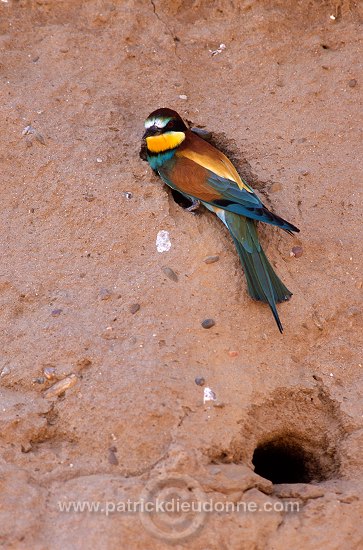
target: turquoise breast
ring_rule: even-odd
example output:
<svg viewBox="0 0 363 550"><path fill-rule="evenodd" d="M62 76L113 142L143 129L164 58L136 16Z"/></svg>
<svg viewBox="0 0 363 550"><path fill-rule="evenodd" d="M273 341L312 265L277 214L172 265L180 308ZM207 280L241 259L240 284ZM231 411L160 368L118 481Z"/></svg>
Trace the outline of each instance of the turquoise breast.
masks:
<svg viewBox="0 0 363 550"><path fill-rule="evenodd" d="M174 155L175 153L175 149L167 151L163 152L162 152L156 155L152 155L152 156L147 155L147 158L150 165L153 170L156 170L161 166L167 161L171 159Z"/></svg>

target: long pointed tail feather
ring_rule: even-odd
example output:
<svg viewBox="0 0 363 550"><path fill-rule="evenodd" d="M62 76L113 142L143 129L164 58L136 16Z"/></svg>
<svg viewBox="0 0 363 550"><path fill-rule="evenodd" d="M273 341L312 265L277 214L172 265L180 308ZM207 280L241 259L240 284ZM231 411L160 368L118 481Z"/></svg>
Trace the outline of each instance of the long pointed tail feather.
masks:
<svg viewBox="0 0 363 550"><path fill-rule="evenodd" d="M268 303L280 332L284 331L276 307L276 303L282 302L288 300L292 294L282 282L274 271L265 254L259 242L254 221L245 219L246 226L242 235L241 231L235 230L241 225L241 219L238 224L234 224L234 219L229 216L226 219L226 224L230 231L242 264L246 276L248 289L250 295L253 299Z"/></svg>

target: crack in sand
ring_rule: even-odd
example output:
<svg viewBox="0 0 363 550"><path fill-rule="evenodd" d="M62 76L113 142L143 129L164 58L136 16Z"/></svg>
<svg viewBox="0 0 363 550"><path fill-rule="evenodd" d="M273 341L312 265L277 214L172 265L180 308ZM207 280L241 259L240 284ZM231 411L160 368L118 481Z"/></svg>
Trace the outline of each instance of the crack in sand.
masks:
<svg viewBox="0 0 363 550"><path fill-rule="evenodd" d="M184 421L190 414L191 413L195 412L190 407L186 406L182 406L183 412L179 419L179 421L177 425L177 428L181 427Z"/></svg>
<svg viewBox="0 0 363 550"><path fill-rule="evenodd" d="M172 40L175 55L178 59L180 62L181 60L177 50L177 46L174 35L171 30L167 23L162 19L157 11L156 7L155 0L150 0L153 10L153 12L156 17L166 29Z"/></svg>

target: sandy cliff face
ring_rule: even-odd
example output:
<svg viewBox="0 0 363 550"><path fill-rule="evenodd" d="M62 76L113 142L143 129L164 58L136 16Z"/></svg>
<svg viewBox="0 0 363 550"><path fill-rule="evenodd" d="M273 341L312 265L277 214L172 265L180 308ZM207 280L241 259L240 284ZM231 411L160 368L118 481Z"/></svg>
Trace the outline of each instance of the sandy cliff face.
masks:
<svg viewBox="0 0 363 550"><path fill-rule="evenodd" d="M1 141L0 398L0 539L7 548L168 548L172 542L193 549L361 548L362 444L362 326L361 167L361 88L359 26L362 16L355 2L210 2L9 0L0 2ZM299 238L291 238L274 228L260 228L262 242L279 275L295 295L278 309L286 331L280 336L268 308L250 301L233 243L220 222L207 212L185 213L138 155L145 117L159 105L172 107L193 124L207 127L272 209L301 228ZM159 495L203 502L256 504L258 510L185 514L136 514L113 510L111 505ZM99 512L60 512L59 504L73 501L100 502ZM159 231L168 231L171 249L158 253L156 241ZM205 387L212 388L217 401L202 402ZM216 322L208 331L200 323L209 317ZM286 503L298 502L300 512L289 512ZM220 257L214 264L203 261L211 255ZM204 386L195 383L195 377L204 378Z"/></svg>

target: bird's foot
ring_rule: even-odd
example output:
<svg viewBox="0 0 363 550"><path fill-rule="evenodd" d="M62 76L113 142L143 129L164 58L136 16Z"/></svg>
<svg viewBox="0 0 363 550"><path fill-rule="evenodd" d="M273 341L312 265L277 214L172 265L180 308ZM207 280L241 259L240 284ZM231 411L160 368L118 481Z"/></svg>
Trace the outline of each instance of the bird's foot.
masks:
<svg viewBox="0 0 363 550"><path fill-rule="evenodd" d="M199 200L194 199L192 202L191 206L186 208L185 210L189 212L193 212L197 210L200 206L200 204L201 204Z"/></svg>

